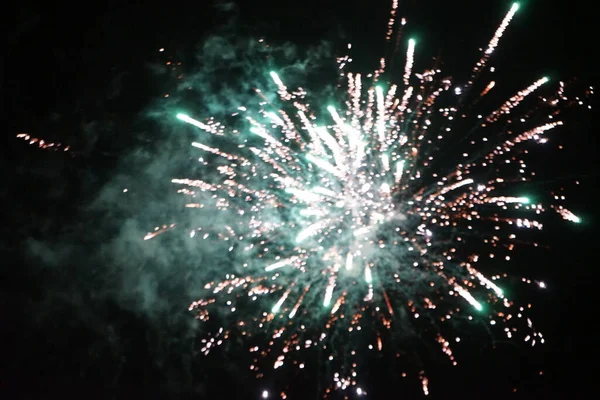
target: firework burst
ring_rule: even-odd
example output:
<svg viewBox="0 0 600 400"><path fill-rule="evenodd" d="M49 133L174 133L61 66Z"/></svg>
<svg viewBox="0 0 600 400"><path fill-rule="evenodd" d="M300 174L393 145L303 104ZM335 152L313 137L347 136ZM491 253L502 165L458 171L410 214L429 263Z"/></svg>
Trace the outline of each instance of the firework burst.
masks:
<svg viewBox="0 0 600 400"><path fill-rule="evenodd" d="M485 270L490 259L510 261L510 253L520 241L519 230L543 228L538 216L550 208L567 220L579 223L579 218L559 204L544 205L516 191L536 174L528 170L524 159L529 143L545 143L546 133L561 127L560 110L581 100L567 96L562 81L551 94L537 95L550 81L542 76L487 114L473 115L465 101L480 102L495 86L494 80L477 89L477 82L519 6L514 3L479 58L466 85L457 86L436 67L417 74L413 70L416 42L408 39L405 67L399 85L386 81L386 61L382 58L379 69L365 76L347 71L350 59L347 55L337 59L347 90L339 104L322 107L307 103L305 89L290 89L275 71L270 73L279 98L274 104L258 89L259 106L240 107L235 114L247 126L242 130L228 129L213 118L203 121L179 113L176 118L201 130L198 141L191 144L199 150L208 179L180 178L172 179L191 200L186 207L213 211L217 222L193 229L190 236L226 244L226 251L242 255L243 261L225 268L222 279L203 283L206 295L189 305L201 321L217 320L218 327L202 340L205 355L235 335L261 338L250 345L251 372L262 378L266 370L290 364L300 368L316 368L305 354L312 349L324 352L330 364L331 384L326 393L336 389L364 396L357 373L361 353L396 348L390 332L407 329L404 320L425 320L437 326L443 322L479 319L499 327L508 338L519 336L532 345L545 341L520 306L512 302L501 289L505 273ZM452 363L457 365L451 345L439 328L434 339ZM392 41L394 30L407 21L396 22L397 1L393 1L385 40ZM423 371L418 374L424 393L429 394L428 379ZM161 226L145 237L149 240L175 226ZM536 103L520 113L524 101Z"/></svg>

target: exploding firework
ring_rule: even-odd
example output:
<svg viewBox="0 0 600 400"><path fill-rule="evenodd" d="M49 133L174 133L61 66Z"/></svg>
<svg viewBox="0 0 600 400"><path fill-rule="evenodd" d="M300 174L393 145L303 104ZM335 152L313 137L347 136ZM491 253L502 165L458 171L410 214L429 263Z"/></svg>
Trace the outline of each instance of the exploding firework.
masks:
<svg viewBox="0 0 600 400"><path fill-rule="evenodd" d="M438 325L449 321L480 320L499 327L508 338L520 336L532 346L545 341L526 314L526 308L512 302L502 290L502 281L508 277L501 271L487 272L486 265L492 258L510 261L510 252L521 243L519 231L542 229L538 216L552 209L566 220L579 223L579 217L558 203L542 204L516 191L535 176L524 162L529 143L545 143L547 133L563 125L559 113L568 105L580 103L580 98L566 96L566 86L560 81L549 95L536 96L550 81L543 76L488 113L474 116L466 101L480 102L496 86L493 80L478 89L476 84L519 6L514 3L477 61L466 85L455 85L435 67L420 73L413 72L416 42L409 40L401 83L386 82L386 61L382 58L379 69L365 76L347 71L349 56L337 58L347 89L338 105L309 105L305 89L290 89L275 71L270 73L278 95L273 103L257 88L259 106L240 106L234 115L246 124L244 129L230 129L213 118L202 121L181 113L176 118L201 130L199 140L191 145L199 150L207 179L179 178L171 180L192 200L185 206L215 213L212 222L192 230L189 235L225 248L238 263L225 266L221 279L203 283L205 295L189 306L202 322L216 321L217 328L203 339L202 353L207 354L237 334L248 339L252 373L263 378L265 370L290 364L299 369L317 368L304 353L317 350L325 353L330 365L331 386L324 393L340 390L362 395L368 392L359 384L358 365L362 353L395 347L392 332L409 329L406 321L424 321ZM434 339L452 363L457 365L450 341L437 329ZM397 1L393 1L386 39L391 42L394 30L406 23L404 18L396 22ZM417 375L427 396L429 379L422 370ZM164 226L145 236L148 240L176 226ZM536 104L519 113L525 102ZM542 281L531 281L544 288Z"/></svg>

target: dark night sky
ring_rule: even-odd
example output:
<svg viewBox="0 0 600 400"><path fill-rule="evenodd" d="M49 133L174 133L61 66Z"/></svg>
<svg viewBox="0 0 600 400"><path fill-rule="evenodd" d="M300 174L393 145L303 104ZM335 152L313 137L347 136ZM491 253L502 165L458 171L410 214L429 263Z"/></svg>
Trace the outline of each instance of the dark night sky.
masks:
<svg viewBox="0 0 600 400"><path fill-rule="evenodd" d="M158 66L168 56L193 70L197 50L211 37L265 37L277 47L294 42L300 51L328 40L335 51L351 41L355 46L354 57L359 68L373 68L383 51L383 35L390 1L305 0L301 2L242 0L235 2L200 1L146 5L141 2L76 3L70 7L25 1L9 10L0 80L4 126L1 167L5 177L2 184L0 296L2 319L0 326L0 398L52 398L77 395L92 398L158 397L189 398L257 398L264 385L239 376L235 354L226 359L200 357L186 309L194 289L186 274L190 256L160 252L159 246L181 245L176 239L156 242L149 254L137 254L139 237L153 227L178 216L176 206L166 211L160 207L169 190L170 173L186 167L187 152L171 164L170 155L188 145L188 138L173 138L163 124L151 118L173 83ZM553 187L564 185L570 189L569 206L583 216L583 225L549 223L540 240L551 249L528 252L514 269L518 274L543 276L551 287L544 293L534 293L535 317L549 344L528 354L508 347L495 352L483 347L461 354L462 368L432 370L432 398L442 398L447 393L461 394L462 398L561 398L592 386L595 308L591 302L595 266L597 157L596 112L576 114L555 144L565 146L537 157L545 163L539 175ZM582 1L526 0L492 60L507 84L498 89L508 96L544 74L559 80L573 77L595 86L597 78L593 52L597 35L592 5ZM441 55L446 71L458 77L468 71L508 9L510 1L433 1L400 0L400 15L408 17L410 34L418 38L416 70L428 68L432 56ZM370 399L419 398L418 380L390 389L391 376L385 367L373 367L373 382L382 383ZM14 138L20 132L72 146L69 153L42 151ZM288 393L299 398L315 398L313 389ZM121 187L131 187L131 198L116 194ZM231 81L244 74L233 70Z"/></svg>

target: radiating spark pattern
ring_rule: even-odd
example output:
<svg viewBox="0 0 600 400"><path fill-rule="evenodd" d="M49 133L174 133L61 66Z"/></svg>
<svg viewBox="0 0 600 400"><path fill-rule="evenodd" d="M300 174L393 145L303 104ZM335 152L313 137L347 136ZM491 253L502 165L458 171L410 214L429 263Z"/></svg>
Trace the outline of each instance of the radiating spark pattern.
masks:
<svg viewBox="0 0 600 400"><path fill-rule="evenodd" d="M524 160L528 143L546 143L546 133L562 126L559 104L571 102L561 81L558 92L535 99L538 104L515 117L521 103L548 83L548 78L539 78L488 114L474 115L460 108L469 94L464 88L477 84L472 80L462 89L436 69L414 74L416 41L408 40L402 84L382 83L387 67L384 59L375 73L366 76L345 71L349 57L337 58L341 72L347 83L347 92L338 104L325 106L307 103L305 89L291 90L276 72L270 72L280 103L269 102L258 88L260 105L239 107L235 115L247 124L247 131L229 130L211 117L203 122L181 112L176 118L201 130L194 145L203 156L214 159L203 179L177 178L171 181L184 188L179 191L195 200L186 207L214 211L228 223L198 227L190 236L201 235L203 240L225 243L230 254L242 254L239 266L224 266L223 279L205 283L205 296L189 305L203 323L215 318L220 328L203 339L202 352L206 354L236 334L250 339L260 338L248 348L253 359L249 370L262 379L266 364L276 369L288 364L301 368L317 368L304 353L312 351L325 352L332 382L325 395L339 389L360 396L367 395L357 378L361 354L395 345L384 331L393 331L408 314L415 321L429 320L436 324L464 320L484 321L511 339L522 332L523 340L533 345L545 340L525 315L525 309L508 299L501 287L506 274L484 272L491 259L508 261L510 252L523 242L516 239L520 229L541 228L540 214L551 208L567 220L579 223L579 218L562 206L544 206L537 200L515 192L512 185L532 180ZM472 70L472 79L481 74L519 6L514 3ZM451 343L440 333L434 339L453 365L458 364ZM396 19L397 1L393 1L385 39L390 40ZM430 391L430 380L422 370L416 374L426 396ZM478 90L480 100L497 84L493 80ZM165 225L145 236L149 239L174 227ZM367 329L371 334L368 344L356 339ZM271 397L265 389L261 398ZM341 337L344 349L335 340Z"/></svg>

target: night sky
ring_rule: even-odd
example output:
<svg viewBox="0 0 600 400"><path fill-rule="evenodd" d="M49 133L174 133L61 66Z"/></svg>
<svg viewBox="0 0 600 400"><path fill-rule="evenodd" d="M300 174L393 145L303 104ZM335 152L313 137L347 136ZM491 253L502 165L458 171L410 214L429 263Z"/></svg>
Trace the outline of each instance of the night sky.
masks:
<svg viewBox="0 0 600 400"><path fill-rule="evenodd" d="M356 69L372 70L385 52L384 33L390 1L208 1L146 4L139 2L76 3L69 6L24 1L8 9L0 77L3 120L1 207L0 330L0 398L124 398L257 399L271 383L255 381L246 371L245 350L203 358L199 353L197 325L187 308L202 284L202 268L214 255L202 253L180 230L146 243L141 238L156 226L182 218L182 204L169 180L176 175L187 176L194 153L189 146L191 136L173 127L176 121L167 117L177 74L198 74L209 110L193 109L197 99L178 98L175 105L203 116L230 106L224 93L237 93L242 100L252 97L243 83L250 75L306 61L306 74L314 85L327 84L331 71L325 66L351 42ZM579 398L594 385L597 316L594 300L597 259L597 111L573 113L543 153L533 154L540 183L530 187L532 195L546 188L567 188L568 205L584 222L576 225L549 219L539 238L540 247L524 251L508 272L542 278L549 285L546 291L524 289L514 296L534 305L533 316L547 343L534 349L492 340L480 347L461 350L457 369L441 361L429 370L431 398ZM598 35L591 2L525 0L490 63L501 69L497 97L503 100L541 76L567 80L575 77L585 87L596 84L595 41ZM408 17L408 33L418 39L415 70L424 70L439 56L445 72L465 81L481 47L485 46L510 5L510 1L433 1L400 0L399 15ZM374 359L367 378L372 399L410 399L423 397L418 379L400 381L387 364ZM317 398L318 378L292 376L294 384L287 398ZM273 56L265 59L251 55L242 44L247 37L264 38L273 45ZM70 147L68 152L42 150L15 137L21 132ZM174 73L165 61L183 64Z"/></svg>

